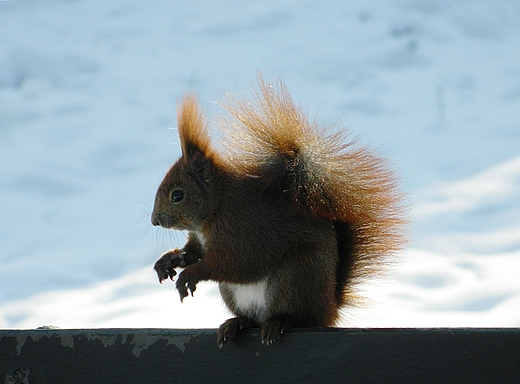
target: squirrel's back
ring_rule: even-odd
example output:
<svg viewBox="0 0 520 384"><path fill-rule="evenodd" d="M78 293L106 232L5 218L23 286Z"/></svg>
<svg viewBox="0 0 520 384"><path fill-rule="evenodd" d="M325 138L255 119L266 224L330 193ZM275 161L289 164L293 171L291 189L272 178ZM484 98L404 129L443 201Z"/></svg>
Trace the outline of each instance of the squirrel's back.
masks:
<svg viewBox="0 0 520 384"><path fill-rule="evenodd" d="M267 193L278 196L300 212L331 220L336 231L340 264L337 276L337 302L340 306L353 301L355 284L384 271L392 256L404 243L403 228L404 220L401 194L397 191L395 176L385 160L377 156L369 149L359 145L355 140L348 140L347 133L335 126L320 128L316 122L310 122L306 115L294 102L282 82L275 85L268 84L259 76L259 86L252 99L228 96L224 105L231 117L220 121L219 127L225 134L225 143L227 161L242 178L254 177Z"/></svg>

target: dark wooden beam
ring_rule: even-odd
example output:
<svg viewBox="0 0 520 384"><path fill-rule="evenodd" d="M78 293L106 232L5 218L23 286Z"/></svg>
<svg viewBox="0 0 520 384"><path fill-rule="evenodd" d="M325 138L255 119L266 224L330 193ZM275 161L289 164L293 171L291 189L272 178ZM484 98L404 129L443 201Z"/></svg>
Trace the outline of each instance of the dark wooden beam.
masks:
<svg viewBox="0 0 520 384"><path fill-rule="evenodd" d="M0 383L111 383L317 383L520 383L520 329L504 328L500 329L296 329L286 334L281 342L262 346L258 330L248 330L219 350L215 330L115 329L75 330L0 330Z"/></svg>

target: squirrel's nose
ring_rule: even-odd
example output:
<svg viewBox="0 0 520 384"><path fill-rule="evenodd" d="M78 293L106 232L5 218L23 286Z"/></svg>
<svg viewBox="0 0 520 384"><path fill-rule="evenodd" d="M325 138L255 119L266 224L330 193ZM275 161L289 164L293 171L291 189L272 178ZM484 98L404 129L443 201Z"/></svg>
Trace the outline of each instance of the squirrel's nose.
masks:
<svg viewBox="0 0 520 384"><path fill-rule="evenodd" d="M160 226L160 222L158 216L155 212L153 212L151 217L151 221L152 225L156 226Z"/></svg>

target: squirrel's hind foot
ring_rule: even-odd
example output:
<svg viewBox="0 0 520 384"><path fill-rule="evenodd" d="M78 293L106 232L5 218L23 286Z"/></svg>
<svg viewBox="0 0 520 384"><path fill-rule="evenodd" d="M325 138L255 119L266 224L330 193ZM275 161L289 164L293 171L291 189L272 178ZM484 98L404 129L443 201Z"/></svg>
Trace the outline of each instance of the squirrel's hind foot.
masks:
<svg viewBox="0 0 520 384"><path fill-rule="evenodd" d="M278 341L282 338L282 335L292 327L292 322L290 318L286 316L278 316L264 321L261 325L261 333L262 343L268 345Z"/></svg>
<svg viewBox="0 0 520 384"><path fill-rule="evenodd" d="M280 340L285 332L292 328L293 324L289 316L278 316L265 321L260 324L262 343L268 345ZM226 320L219 328L218 331L217 341L220 348L222 348L225 343L235 338L240 330L249 328L258 327L257 323L251 319L246 317L237 317Z"/></svg>
<svg viewBox="0 0 520 384"><path fill-rule="evenodd" d="M218 341L219 348L222 348L225 343L233 339L240 330L250 328L257 326L256 322L246 317L235 317L228 320L221 324L218 330L217 343Z"/></svg>

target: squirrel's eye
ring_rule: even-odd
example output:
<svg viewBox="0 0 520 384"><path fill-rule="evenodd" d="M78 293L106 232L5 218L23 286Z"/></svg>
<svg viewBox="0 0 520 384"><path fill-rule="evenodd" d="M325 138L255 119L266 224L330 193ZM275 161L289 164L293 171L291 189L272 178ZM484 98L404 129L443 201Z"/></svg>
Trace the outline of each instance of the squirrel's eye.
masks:
<svg viewBox="0 0 520 384"><path fill-rule="evenodd" d="M171 195L171 201L174 202L180 202L184 197L184 192L181 190L174 190Z"/></svg>

